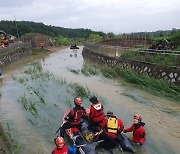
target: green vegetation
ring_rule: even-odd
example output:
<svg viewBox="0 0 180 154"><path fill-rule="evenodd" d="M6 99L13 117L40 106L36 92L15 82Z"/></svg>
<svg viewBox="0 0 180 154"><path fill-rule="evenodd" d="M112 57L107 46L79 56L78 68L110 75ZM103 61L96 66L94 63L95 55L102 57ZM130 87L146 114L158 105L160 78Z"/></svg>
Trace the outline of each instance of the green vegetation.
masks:
<svg viewBox="0 0 180 154"><path fill-rule="evenodd" d="M122 77L127 81L133 84L135 84L139 87L143 88L143 89L148 91L154 94L159 96L163 96L171 99L178 100L179 102L180 98L179 94L180 92L180 87L161 79L157 79L150 77L147 75L139 74L129 70L122 67L114 67L113 69L108 67L104 67L106 68L102 68L101 71L104 76L105 73L107 78L108 77L107 74L109 74L111 78L120 77Z"/></svg>
<svg viewBox="0 0 180 154"><path fill-rule="evenodd" d="M180 45L180 30L172 30L171 32L167 34L168 33L163 33L163 31L158 34L160 35L155 35L154 34L153 39L155 42L161 40L166 39L173 43L177 45Z"/></svg>
<svg viewBox="0 0 180 154"><path fill-rule="evenodd" d="M88 38L87 39L94 42L98 42L102 40L102 36L101 36L98 34L90 34Z"/></svg>
<svg viewBox="0 0 180 154"><path fill-rule="evenodd" d="M79 44L83 44L85 40L84 38L71 38L65 37L61 35L59 36L54 38L56 44L59 45L66 45L64 46L70 45Z"/></svg>
<svg viewBox="0 0 180 154"><path fill-rule="evenodd" d="M94 66L92 66L84 64L82 69L81 70L77 69L79 70L71 69L70 71L75 74L80 74L81 73L86 76L94 75L98 75L99 73L100 72L96 69L94 69Z"/></svg>
<svg viewBox="0 0 180 154"><path fill-rule="evenodd" d="M42 23L31 22L27 21L6 21L2 20L1 22L0 20L0 30L2 30L9 34L13 35L17 37L18 37L17 34L16 24L17 24L19 36L37 34L43 34L49 36L53 40L56 45L66 45L83 44L86 39L91 40L98 40L105 37L107 35L103 32L100 32L92 31L89 29L85 29L81 28L77 29L66 28L53 26L49 26Z"/></svg>
<svg viewBox="0 0 180 154"><path fill-rule="evenodd" d="M180 31L179 29L175 30L177 29L171 29L173 30L167 33L162 31L158 34L160 35L154 35L152 38L154 42L159 42L163 40L167 40L176 46L176 51L180 51Z"/></svg>
<svg viewBox="0 0 180 154"><path fill-rule="evenodd" d="M45 81L50 80L48 79L52 76L51 75L48 71L44 72L41 70L43 70L42 65L38 62L34 62L28 65L30 66L27 68L28 69L24 71L24 73L29 74L31 77L31 79L36 80L37 79L41 79L39 80Z"/></svg>
<svg viewBox="0 0 180 154"><path fill-rule="evenodd" d="M16 34L17 36L16 23L19 31L19 35L22 36L28 33L39 33L44 34L48 36L55 37L61 36L69 38L86 38L90 35L88 34L94 33L103 36L106 34L102 32L98 32L92 31L89 29L85 29L81 28L77 29L66 28L53 26L49 26L42 23L38 23L26 21L6 21L2 20L1 22L0 20L0 29L5 31L6 33L11 34L17 37Z"/></svg>
<svg viewBox="0 0 180 154"><path fill-rule="evenodd" d="M86 98L90 96L91 96L91 92L90 91L87 87L85 88L77 83L70 83L69 86L71 88L75 91L75 95L79 97Z"/></svg>
<svg viewBox="0 0 180 154"><path fill-rule="evenodd" d="M45 104L45 101L43 93L42 95L39 88L36 89L30 86L28 87L27 85L27 89L31 91L30 92L35 94L39 99L42 104Z"/></svg>
<svg viewBox="0 0 180 154"><path fill-rule="evenodd" d="M179 96L180 91L180 87L171 83L169 83L165 80L161 79L157 79L150 77L147 75L139 74L133 71L127 69L121 66L111 67L104 67L97 65L100 67L95 66L93 67L92 65L91 70L94 69L95 72L101 72L102 75L108 78L116 78L121 77L125 79L126 81L135 85L138 87L148 91L158 96L164 97L175 100L180 101L180 94Z"/></svg>
<svg viewBox="0 0 180 154"><path fill-rule="evenodd" d="M147 54L143 53L145 54L142 53L142 54L138 52L132 51L128 51L124 52L121 56L122 57L135 60L139 60L141 61L153 63L167 66L177 66L179 65L178 56L171 54Z"/></svg>
<svg viewBox="0 0 180 154"><path fill-rule="evenodd" d="M26 111L27 110L31 112L31 115L32 113L35 117L36 116L38 115L38 111L36 107L35 108L35 104L38 102L33 102L33 101L28 99L26 95L24 93L24 97L23 95L19 100L18 98L18 102L22 103L22 105Z"/></svg>
<svg viewBox="0 0 180 154"><path fill-rule="evenodd" d="M79 74L80 72L80 70L76 70L72 69L70 71L75 74Z"/></svg>
<svg viewBox="0 0 180 154"><path fill-rule="evenodd" d="M14 154L18 154L20 149L20 147L18 143L13 139L10 126L7 122L7 130L6 134L12 149L12 150Z"/></svg>
<svg viewBox="0 0 180 154"><path fill-rule="evenodd" d="M48 102L47 97L49 96L48 92L52 92L52 89L57 89L56 94L57 92L57 100L63 94L62 99L63 97L63 102L65 97L67 102L68 106L72 106L71 105L70 101L66 98L70 98L76 96L84 98L91 96L91 94L90 90L86 87L84 87L77 83L67 83L66 80L55 76L47 71L44 71L40 63L38 62L34 62L30 64L29 64L26 70L24 72L26 73L22 76L18 77L13 76L13 79L22 85L25 89L24 88L24 93L18 100L19 103L21 103L23 108L31 113L35 118L43 116L41 114L42 108L46 108L46 105L48 105Z"/></svg>
<svg viewBox="0 0 180 154"><path fill-rule="evenodd" d="M51 75L53 82L57 84L58 85L62 85L67 84L66 80L62 78L60 78L52 74Z"/></svg>
<svg viewBox="0 0 180 154"><path fill-rule="evenodd" d="M95 68L88 65L83 65L83 69L82 67L81 71L85 76L94 75L98 75L99 72L95 69L93 69Z"/></svg>
<svg viewBox="0 0 180 154"><path fill-rule="evenodd" d="M170 37L169 39L172 43L180 45L180 31L173 33Z"/></svg>
<svg viewBox="0 0 180 154"><path fill-rule="evenodd" d="M109 32L108 34L107 32L107 38L114 38L116 36L113 32Z"/></svg>
<svg viewBox="0 0 180 154"><path fill-rule="evenodd" d="M50 37L55 41L57 45L66 45L79 44L83 44L85 40L89 40L97 42L101 40L103 38L110 38L108 39L117 38L121 38L127 36L127 38L135 38L133 39L140 38L144 38L146 34L147 38L153 38L154 41L158 41L163 39L167 39L173 43L174 43L179 46L180 38L180 30L178 29L174 29L165 31L147 32L142 32L127 34L121 34L117 35L112 32L106 33L99 31L100 32L89 30L91 29L85 29L81 28L77 29L58 27L49 25L49 26L42 23L39 23L27 21L6 21L2 20L1 22L0 20L0 29L6 32L7 33L15 36L18 37L17 34L16 23L18 28L18 32L20 37L26 34L33 34L37 33L46 35Z"/></svg>

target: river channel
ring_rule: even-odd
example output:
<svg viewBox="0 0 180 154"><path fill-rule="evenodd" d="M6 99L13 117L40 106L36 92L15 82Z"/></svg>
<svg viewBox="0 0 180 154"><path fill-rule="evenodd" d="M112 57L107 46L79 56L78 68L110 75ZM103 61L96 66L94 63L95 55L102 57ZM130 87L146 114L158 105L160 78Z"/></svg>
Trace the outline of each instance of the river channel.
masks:
<svg viewBox="0 0 180 154"><path fill-rule="evenodd" d="M147 141L142 147L138 148L136 146L136 152L142 154L161 153L165 154L180 153L180 107L179 102L175 102L164 98L158 97L137 88L127 83L122 79L108 79L100 75L92 76L84 76L82 73L76 74L69 70L80 70L84 64L91 65L91 63L83 59L82 55L81 55L83 47L81 46L79 50L71 50L68 48L63 49L46 56L29 56L12 63L2 69L3 73L3 78L0 84L0 121L4 129L7 130L7 123L10 128L9 132L14 140L13 143L18 145L20 148L17 153L36 154L50 154L54 147L53 139L56 136L55 133L62 121L62 118L66 110L73 106L73 95L64 90L66 86L60 88L57 83L52 81L44 82L45 78L42 82L30 82L28 79L28 84L18 82L16 79L24 77L24 72L27 68L29 64L35 60L40 62L44 71L47 71L54 75L55 78L59 77L67 83L77 83L81 86L86 87L100 99L104 105L106 111L112 110L115 115L123 120L126 128L132 124L134 114L138 114L142 115L143 120L146 124L145 127L147 135ZM44 98L43 103L39 104L37 108L38 114L35 116L24 108L21 102L22 98L35 100L35 96L30 91L34 89L38 89L40 94ZM90 107L90 103L87 98L83 99L83 106ZM127 136L131 138L131 133L127 133ZM70 101L70 105L66 102ZM100 151L97 153L104 153ZM119 151L118 153L123 153Z"/></svg>

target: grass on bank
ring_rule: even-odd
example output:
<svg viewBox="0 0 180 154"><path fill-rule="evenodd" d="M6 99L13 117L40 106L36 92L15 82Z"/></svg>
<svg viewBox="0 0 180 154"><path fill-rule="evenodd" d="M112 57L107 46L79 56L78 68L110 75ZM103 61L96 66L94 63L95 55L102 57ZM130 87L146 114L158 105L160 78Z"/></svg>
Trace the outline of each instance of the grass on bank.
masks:
<svg viewBox="0 0 180 154"><path fill-rule="evenodd" d="M111 68L107 67L101 69L103 76L104 74L107 78L108 77L107 74L110 74L110 77L122 77L127 81L133 84L136 84L137 86L142 88L158 96L161 96L176 100L180 101L180 94L179 96L180 90L180 86L175 85L171 83L169 83L165 80L161 79L156 79L147 75L141 74L139 74L130 70L126 69L122 67L117 67Z"/></svg>
<svg viewBox="0 0 180 154"><path fill-rule="evenodd" d="M95 69L92 67L88 65L83 65L83 68L81 70L82 74L84 74L86 76L94 75L98 75L99 73L97 69Z"/></svg>
<svg viewBox="0 0 180 154"><path fill-rule="evenodd" d="M180 101L180 86L170 83L168 83L168 81L161 79L156 79L147 75L137 73L133 71L128 69L121 66L111 67L103 66L105 67L98 65L93 65L95 66L90 66L92 71L93 70L100 73L105 77L110 78L117 78L121 77L125 79L125 81L126 81L133 84L142 89L150 92L156 95L161 97L165 97L173 100ZM87 72L86 73L87 75Z"/></svg>
<svg viewBox="0 0 180 154"><path fill-rule="evenodd" d="M96 69L94 65L92 68L92 66L84 64L82 68L80 70L78 69L79 70L71 69L69 71L75 74L80 74L81 73L86 76L96 75L100 75L98 74L100 73L98 69Z"/></svg>
<svg viewBox="0 0 180 154"><path fill-rule="evenodd" d="M179 64L180 59L178 59L178 56L171 54L159 54L161 55L155 54L151 55L149 54L147 55L143 54L143 55L138 52L132 51L128 51L124 52L121 56L122 57L135 60L139 60L141 61L153 63L167 66L171 67L172 66L178 66Z"/></svg>

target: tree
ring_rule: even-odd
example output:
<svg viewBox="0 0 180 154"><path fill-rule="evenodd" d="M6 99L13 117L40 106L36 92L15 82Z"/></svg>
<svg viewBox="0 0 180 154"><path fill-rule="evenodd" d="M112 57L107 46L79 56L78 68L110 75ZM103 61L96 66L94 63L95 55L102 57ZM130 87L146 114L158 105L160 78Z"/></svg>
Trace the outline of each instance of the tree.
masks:
<svg viewBox="0 0 180 154"><path fill-rule="evenodd" d="M114 38L115 36L116 35L112 32L108 32L110 33L107 33L107 37L110 38Z"/></svg>
<svg viewBox="0 0 180 154"><path fill-rule="evenodd" d="M102 38L103 37L98 34L90 34L88 38L88 40L90 40L96 42L100 41Z"/></svg>
<svg viewBox="0 0 180 154"><path fill-rule="evenodd" d="M59 45L69 45L70 43L68 38L64 37L61 35L55 38L55 42Z"/></svg>
<svg viewBox="0 0 180 154"><path fill-rule="evenodd" d="M57 37L61 35L61 36L69 38L84 38L90 34L94 33L96 34L100 34L98 35L102 36L106 34L102 32L98 32L92 31L89 29L85 29L81 28L77 29L67 28L53 26L49 26L42 23L39 23L27 21L2 21L4 20L0 21L0 30L2 30L9 34L11 34L15 36L17 36L16 23L17 25L20 36L22 36L26 34L27 33L39 33L54 37Z"/></svg>
<svg viewBox="0 0 180 154"><path fill-rule="evenodd" d="M171 35L170 38L169 37L170 41L176 45L180 45L180 31L175 32L177 33L173 33L172 37Z"/></svg>

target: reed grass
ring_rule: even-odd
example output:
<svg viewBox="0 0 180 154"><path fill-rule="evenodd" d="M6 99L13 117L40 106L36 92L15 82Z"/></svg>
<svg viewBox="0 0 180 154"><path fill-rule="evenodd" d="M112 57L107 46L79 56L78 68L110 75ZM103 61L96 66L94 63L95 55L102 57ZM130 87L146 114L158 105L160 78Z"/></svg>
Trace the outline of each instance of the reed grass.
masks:
<svg viewBox="0 0 180 154"><path fill-rule="evenodd" d="M118 67L110 68L108 67L102 68L101 71L104 76L105 73L107 78L107 74L110 74L111 78L122 77L128 82L129 82L154 94L158 96L164 97L175 100L180 101L180 86L174 85L176 84L169 83L165 80L161 79L156 79L147 75L137 73L131 70L129 70L120 66Z"/></svg>
<svg viewBox="0 0 180 154"><path fill-rule="evenodd" d="M47 72L49 71L44 72L41 64L39 63L41 62L34 62L30 64L29 64L28 68L24 71L24 73L30 75L31 77L31 79L36 80L36 79L40 79L42 81L46 81L50 80L51 76L51 73Z"/></svg>
<svg viewBox="0 0 180 154"><path fill-rule="evenodd" d="M35 105L36 105L37 102L35 101L29 100L25 94L24 95L19 98L21 99L18 99L18 102L20 102L24 108L26 110L31 111L29 112L35 116L39 115L38 114L38 111Z"/></svg>
<svg viewBox="0 0 180 154"><path fill-rule="evenodd" d="M79 74L80 72L80 70L76 70L72 69L70 71L75 74Z"/></svg>
<svg viewBox="0 0 180 154"><path fill-rule="evenodd" d="M99 71L97 69L93 69L95 68L89 65L83 65L83 68L81 70L82 74L84 74L86 76L94 75L98 75L99 73Z"/></svg>
<svg viewBox="0 0 180 154"><path fill-rule="evenodd" d="M37 117L38 113L38 109L37 108L39 104L39 103L44 104L46 104L45 100L46 86L52 85L50 84L56 85L57 88L66 88L67 93L71 93L73 95L84 98L87 97L91 96L91 92L90 91L87 87L83 87L83 86L77 83L72 83L68 84L65 79L57 77L55 75L43 70L40 64L41 63L34 62L36 63L29 64L29 65L25 71L26 76L20 77L14 77L14 79L25 87L29 93L28 95L32 96L31 97L27 97L27 95L25 94L18 99L18 102L20 102L25 110L29 111L30 113L36 117ZM69 106L72 107L70 101L67 101ZM61 86L64 85L63 87Z"/></svg>
<svg viewBox="0 0 180 154"><path fill-rule="evenodd" d="M110 67L99 65L93 65L92 64L91 69L97 70L96 71L101 73L104 77L114 79L112 78L117 78L122 77L126 81L136 86L137 87L154 94L158 96L163 97L174 100L179 101L180 101L180 86L176 85L172 83L168 83L168 81L161 79L156 79L147 75L137 73L132 70L125 68L121 66Z"/></svg>
<svg viewBox="0 0 180 154"><path fill-rule="evenodd" d="M81 85L77 83L70 83L69 86L71 88L75 91L75 95L79 97L83 97L81 98L85 97L83 98L87 97L86 98L92 95L91 94L91 93L89 89L88 88L88 87L85 88Z"/></svg>
<svg viewBox="0 0 180 154"><path fill-rule="evenodd" d="M53 74L51 74L51 75L53 82L58 84L61 85L67 84L67 81L65 79L61 78L58 77Z"/></svg>
<svg viewBox="0 0 180 154"><path fill-rule="evenodd" d="M16 142L12 136L12 131L10 127L9 123L7 123L7 130L6 134L9 142L11 146L11 150L13 151L10 151L14 154L18 154L20 149L20 145Z"/></svg>

